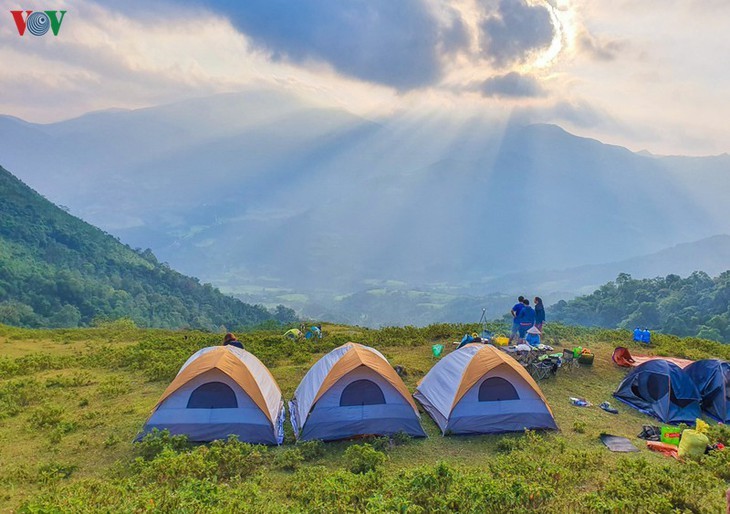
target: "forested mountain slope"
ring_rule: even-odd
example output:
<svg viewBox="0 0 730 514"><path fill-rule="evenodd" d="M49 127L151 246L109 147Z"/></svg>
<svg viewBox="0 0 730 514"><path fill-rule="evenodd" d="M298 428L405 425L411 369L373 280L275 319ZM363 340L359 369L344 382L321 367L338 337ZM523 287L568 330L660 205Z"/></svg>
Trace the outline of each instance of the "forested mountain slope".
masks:
<svg viewBox="0 0 730 514"><path fill-rule="evenodd" d="M222 326L230 329L259 324L277 318L285 322L293 319L293 311L280 307L274 315L261 306L253 306L224 295L211 286L172 270L167 264L158 262L150 250L133 250L108 234L67 213L47 200L0 167L0 322L19 326L36 327L70 327L90 324L96 319L130 318L142 327L217 329Z"/></svg>
<svg viewBox="0 0 730 514"><path fill-rule="evenodd" d="M616 280L602 286L592 294L579 297L569 302L562 301L549 309L552 318L566 323L611 328L627 328L644 327L681 336L692 336L730 343L730 271L725 271L714 279L703 272L695 272L685 278L672 274L658 278L637 280L625 273L619 274Z"/></svg>

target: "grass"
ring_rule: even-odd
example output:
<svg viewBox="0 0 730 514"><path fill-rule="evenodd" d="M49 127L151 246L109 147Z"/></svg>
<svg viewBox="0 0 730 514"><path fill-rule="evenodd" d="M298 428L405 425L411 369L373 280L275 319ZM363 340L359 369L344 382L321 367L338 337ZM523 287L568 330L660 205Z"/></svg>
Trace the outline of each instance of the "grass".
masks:
<svg viewBox="0 0 730 514"><path fill-rule="evenodd" d="M696 358L711 357L730 358L730 345L656 335L652 349L634 347L627 332L551 326L548 337L560 348L580 345L594 350L595 366L560 370L557 376L540 382L561 430L557 433L442 438L436 425L425 413L421 420L429 438L397 443L382 440L338 442L308 446L295 445L288 423L284 447L256 449L243 445L204 446L184 451L166 450L149 460L140 460L140 447L131 443L158 398L187 357L199 348L220 342L217 334L147 330L113 324L93 329L57 330L23 330L0 325L0 511L167 511L335 512L339 511L404 512L450 511L487 512L539 510L545 512L721 512L722 494L730 478L730 460L714 458L700 464L682 464L646 450L643 442L635 437L644 425L655 421L614 400L619 415L611 415L596 407L610 396L626 372L612 364L610 355L618 343L636 352ZM436 361L429 346L440 342L449 353L463 334L477 329L468 325L436 325L420 329L410 327L373 330L356 327L324 325L325 338L315 342L290 342L276 332L243 333L239 339L268 365L288 400L310 366L326 352L350 339L377 347L391 362L406 368L405 382L411 392ZM602 431L630 438L642 451L626 456L608 452L597 439ZM578 408L568 402L571 395L587 398L595 407ZM245 476L234 478L244 468Z"/></svg>

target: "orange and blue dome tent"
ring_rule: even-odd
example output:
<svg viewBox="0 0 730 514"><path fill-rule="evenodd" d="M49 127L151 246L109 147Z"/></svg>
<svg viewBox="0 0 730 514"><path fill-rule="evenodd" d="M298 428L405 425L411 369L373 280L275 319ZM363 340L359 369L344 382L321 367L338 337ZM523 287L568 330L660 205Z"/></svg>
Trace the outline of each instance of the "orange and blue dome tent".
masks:
<svg viewBox="0 0 730 514"><path fill-rule="evenodd" d="M331 351L312 366L299 385L289 406L291 422L298 440L338 440L364 435L392 435L400 431L415 437L424 437L425 433L420 424L420 417L417 407L404 383L382 354L375 349L359 344L350 342Z"/></svg>
<svg viewBox="0 0 730 514"><path fill-rule="evenodd" d="M203 348L188 359L156 404L138 439L155 429L168 431L174 435L186 435L191 441L206 442L235 435L243 442L262 444L281 444L283 437L284 407L279 387L267 367L250 352L229 345Z"/></svg>
<svg viewBox="0 0 730 514"><path fill-rule="evenodd" d="M545 397L536 382L518 362L510 356L490 345L471 343L450 353L437 363L420 382L414 395L434 420L444 435L457 434L479 434L521 431L528 429L558 429Z"/></svg>

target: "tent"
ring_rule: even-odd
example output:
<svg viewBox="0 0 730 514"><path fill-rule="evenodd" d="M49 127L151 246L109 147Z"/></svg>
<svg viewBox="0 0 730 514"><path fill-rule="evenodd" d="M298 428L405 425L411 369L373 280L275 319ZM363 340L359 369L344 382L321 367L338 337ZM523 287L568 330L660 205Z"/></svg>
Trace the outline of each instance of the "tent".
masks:
<svg viewBox="0 0 730 514"><path fill-rule="evenodd" d="M701 407L711 417L726 424L730 422L730 363L716 359L708 359L695 362L684 370L693 381L702 397Z"/></svg>
<svg viewBox="0 0 730 514"><path fill-rule="evenodd" d="M634 367L650 360L654 360L658 359L672 362L682 368L684 368L693 363L694 361L687 359L678 358L640 355L632 355L627 348L619 346L620 347L616 347L612 355L612 359L616 365L623 367Z"/></svg>
<svg viewBox="0 0 730 514"><path fill-rule="evenodd" d="M299 329L293 328L288 330L282 335L291 339L297 339L301 337L302 333Z"/></svg>
<svg viewBox="0 0 730 514"><path fill-rule="evenodd" d="M187 360L155 406L138 439L156 428L160 430L167 429L170 433L187 435L191 441L205 442L236 435L243 442L267 444L280 444L283 439L284 408L280 389L268 369L251 353L229 345L204 348L194 354Z"/></svg>
<svg viewBox="0 0 730 514"><path fill-rule="evenodd" d="M337 440L362 435L391 435L401 431L416 437L424 436L417 407L405 385L382 354L373 348L349 342L325 355L309 370L299 385L290 404L291 423L299 440Z"/></svg>
<svg viewBox="0 0 730 514"><path fill-rule="evenodd" d="M477 434L522 431L526 429L558 429L552 413L543 394L535 381L515 359L490 345L470 344L451 353L438 362L420 382L414 395L438 425L443 434Z"/></svg>
<svg viewBox="0 0 730 514"><path fill-rule="evenodd" d="M665 423L677 424L681 422L692 423L700 416L700 394L690 377L678 366L672 362L660 359L652 359L633 368L620 384L614 394L617 399L644 413L655 417Z"/></svg>

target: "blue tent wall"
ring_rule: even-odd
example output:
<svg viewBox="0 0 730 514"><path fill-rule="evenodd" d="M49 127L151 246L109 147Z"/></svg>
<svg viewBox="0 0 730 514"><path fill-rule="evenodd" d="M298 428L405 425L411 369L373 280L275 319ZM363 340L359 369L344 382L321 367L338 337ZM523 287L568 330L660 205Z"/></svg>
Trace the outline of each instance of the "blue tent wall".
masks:
<svg viewBox="0 0 730 514"><path fill-rule="evenodd" d="M710 416L716 420L725 423L730 423L730 363L716 359L707 359L698 361L690 365L684 370L693 381L702 397L701 407Z"/></svg>

